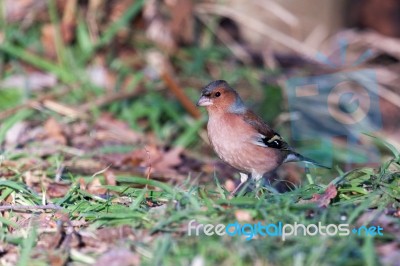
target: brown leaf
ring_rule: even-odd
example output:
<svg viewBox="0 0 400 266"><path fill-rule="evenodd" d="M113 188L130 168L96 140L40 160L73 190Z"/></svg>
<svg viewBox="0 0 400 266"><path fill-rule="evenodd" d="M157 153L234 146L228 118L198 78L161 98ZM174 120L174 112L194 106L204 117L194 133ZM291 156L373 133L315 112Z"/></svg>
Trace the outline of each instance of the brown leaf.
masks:
<svg viewBox="0 0 400 266"><path fill-rule="evenodd" d="M46 173L40 170L31 170L33 171L28 171L24 173L23 177L24 177L25 184L32 189L33 189L38 192L39 192L42 190L41 186L43 182L46 178Z"/></svg>
<svg viewBox="0 0 400 266"><path fill-rule="evenodd" d="M160 159L154 163L153 168L158 172L165 174L175 174L178 172L173 168L175 167L182 163L182 160L180 156L183 152L183 148L177 147L178 148L173 148L161 154Z"/></svg>
<svg viewBox="0 0 400 266"><path fill-rule="evenodd" d="M379 255L380 262L384 265L397 265L400 260L400 244L397 242L390 242L392 243L387 243L379 245L376 248L377 252Z"/></svg>
<svg viewBox="0 0 400 266"><path fill-rule="evenodd" d="M75 15L77 7L77 0L66 0L65 2L65 6L63 9L63 16L61 24L61 32L62 38L65 43L69 43L74 39L75 35L75 31L76 19Z"/></svg>
<svg viewBox="0 0 400 266"><path fill-rule="evenodd" d="M5 243L3 244L2 245L2 252L1 261L2 265L17 265L18 262L20 257L19 255L20 251L20 247L16 246L18 245L13 245Z"/></svg>
<svg viewBox="0 0 400 266"><path fill-rule="evenodd" d="M107 172L106 170L104 174L105 180L107 185L110 185L115 186L116 184L116 177L113 171L109 170L107 170Z"/></svg>
<svg viewBox="0 0 400 266"><path fill-rule="evenodd" d="M227 179L225 182L225 188L230 192L234 191L234 190L236 186L234 181L230 179Z"/></svg>
<svg viewBox="0 0 400 266"><path fill-rule="evenodd" d="M80 177L78 180L79 186L81 190L86 190L86 183L84 179L85 178Z"/></svg>
<svg viewBox="0 0 400 266"><path fill-rule="evenodd" d="M43 26L41 30L41 41L44 49L43 49L48 57L55 58L56 54L56 48L54 40L55 40L56 33L56 29L54 25L50 23L43 25Z"/></svg>
<svg viewBox="0 0 400 266"><path fill-rule="evenodd" d="M15 176L15 171L12 169L16 169L18 164L16 162L7 160L2 161L0 158L0 176L3 178L11 177Z"/></svg>
<svg viewBox="0 0 400 266"><path fill-rule="evenodd" d="M54 249L59 245L62 239L61 231L57 230L56 232L50 233L46 233L40 234L37 245L38 248L45 249L45 250Z"/></svg>
<svg viewBox="0 0 400 266"><path fill-rule="evenodd" d="M66 194L69 190L71 186L72 185L68 183L56 182L51 182L48 187L47 190L47 195L51 198L57 198L65 196Z"/></svg>
<svg viewBox="0 0 400 266"><path fill-rule="evenodd" d="M235 216L237 220L237 221L242 222L248 222L252 220L252 218L251 213L247 210L236 210L235 212Z"/></svg>
<svg viewBox="0 0 400 266"><path fill-rule="evenodd" d="M95 265L100 266L122 266L139 265L140 261L140 260L139 256L126 249L120 248L114 248L103 255L96 261Z"/></svg>
<svg viewBox="0 0 400 266"><path fill-rule="evenodd" d="M100 178L95 177L87 186L87 191L92 194L99 195L105 194L107 190L108 189L104 188L99 179Z"/></svg>
<svg viewBox="0 0 400 266"><path fill-rule="evenodd" d="M337 193L337 189L336 188L333 184L330 184L327 188L323 194L314 194L311 200L309 201L318 203L318 206L321 207L327 207L330 203L331 200L336 197Z"/></svg>
<svg viewBox="0 0 400 266"><path fill-rule="evenodd" d="M26 130L28 125L27 124L26 122L17 122L19 123L15 123L7 132L5 137L5 141L6 149L8 148L9 149L13 148L19 144L20 144L20 139L22 135Z"/></svg>
<svg viewBox="0 0 400 266"><path fill-rule="evenodd" d="M102 163L97 160L88 158L89 159L81 158L77 159L79 160L72 161L68 161L64 162L66 168L70 171L72 171L76 173L88 174L92 174L101 170L108 166Z"/></svg>
<svg viewBox="0 0 400 266"><path fill-rule="evenodd" d="M124 226L103 228L97 230L96 233L97 238L103 242L109 243L113 243L117 242L121 239L126 238L134 239L134 232L131 226L127 225L122 225Z"/></svg>
<svg viewBox="0 0 400 266"><path fill-rule="evenodd" d="M45 122L44 127L44 128L47 133L47 137L51 139L56 143L58 143L64 145L67 143L66 137L64 135L63 130L60 124L52 117Z"/></svg>
<svg viewBox="0 0 400 266"><path fill-rule="evenodd" d="M114 118L108 114L103 114L96 122L96 126L97 130L93 133L93 137L102 142L120 143L133 144L137 143L141 138L140 134L132 130L126 122Z"/></svg>

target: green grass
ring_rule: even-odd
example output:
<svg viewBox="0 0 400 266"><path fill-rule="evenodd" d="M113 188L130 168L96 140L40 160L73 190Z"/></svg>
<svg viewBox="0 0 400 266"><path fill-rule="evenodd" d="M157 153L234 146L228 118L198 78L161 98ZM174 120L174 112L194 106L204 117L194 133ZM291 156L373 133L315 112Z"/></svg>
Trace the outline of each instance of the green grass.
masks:
<svg viewBox="0 0 400 266"><path fill-rule="evenodd" d="M91 265L110 247L124 247L138 255L142 265L190 265L195 259L209 265L378 265L382 259L376 248L386 243L399 243L399 218L392 214L400 209L400 154L394 147L379 138L374 140L387 159L377 168L363 167L345 173L339 166L344 163L349 151L337 148L324 142L304 144L320 152L317 156L328 159L327 154L335 154L335 168L331 171L312 171L296 189L280 194L268 189L230 199L229 194L222 185L226 177L219 173L208 177L208 182L200 182L190 173L175 185L135 175L117 175L115 186L105 185L107 195L95 195L80 187L80 180L91 181L93 176L69 172L61 177L68 186L68 192L60 198L51 198L51 202L61 207L58 211L46 211L34 210L27 214L16 210L0 216L0 243L7 251L15 248L18 254L17 265L49 265L53 257L68 260L69 265ZM5 40L0 45L0 57L1 79L17 74L25 74L22 66L26 64L40 71L52 73L58 78L58 85L50 90L56 91L63 87L73 88L70 94L56 100L75 109L107 93L105 89L97 87L89 81L85 70L99 54L104 56L107 68L116 75L117 81L112 91L119 92L125 79L133 78L125 90L133 90L143 86L144 91L136 97L115 102L101 108L93 107L84 123L91 124L104 112L109 112L115 117L127 122L132 129L156 141L160 145L185 148L200 159L210 160L213 155L205 154L198 133L205 124L205 116L198 120L191 119L180 104L160 81L150 80L145 73L146 65L138 54L142 67L133 67L114 55L113 47L118 31L139 15L144 1L136 1L120 18L103 29L97 42L92 42L85 18L77 16L76 41L70 45L63 44L57 32L57 60L43 58L40 40L40 24L24 29L18 24L4 24ZM267 121L271 122L284 110L282 90L273 85L263 84L260 80L267 71L254 67L231 63L232 55L225 47L215 44L215 37L207 31L205 40L197 45L182 48L170 58L175 68L178 80L186 84L196 83L205 84L212 79L225 79L235 85L244 81L254 90L250 94L247 87L239 89L248 95L248 100ZM23 108L0 122L0 173L11 172L8 176L0 176L0 201L3 205L5 200L19 206L31 206L44 204L44 199L48 192L42 188L38 193L24 183L25 177L31 171L42 171L52 181L56 175L57 167L67 160L61 151L46 158L37 158L33 155L15 150L1 150L8 130L20 121L34 121L39 124L53 116L67 125L75 121L45 109ZM188 236L187 224L192 220L205 224L227 224L236 222L238 211L245 211L251 216L250 223L277 223L332 224L347 223L352 226L379 225L384 226L384 235L372 237L362 235L338 236L296 236L283 241L280 237L260 237L247 241L245 236ZM46 92L26 92L21 88L0 90L0 112L30 100L35 99ZM326 209L310 201L315 194L323 194L330 183L337 186L338 194ZM86 159L100 154L127 153L138 146L102 146L85 155ZM113 244L96 238L104 228L119 230L124 225L131 229L133 234L116 235ZM134 41L129 44L143 54L155 46L148 41ZM187 85L184 92L195 102L199 94L199 88ZM49 1L50 23L59 24L54 4ZM60 243L52 245L42 239L47 233L54 239L61 237ZM25 170L23 160L46 162ZM280 125L279 131L289 137L288 127ZM3 159L11 160L17 165L4 167ZM98 178L104 184L104 176L100 174ZM144 35L139 29L134 34ZM364 214L371 214L368 220ZM211 65L215 71L208 70ZM78 160L85 158L73 157Z"/></svg>
<svg viewBox="0 0 400 266"><path fill-rule="evenodd" d="M98 228L128 225L134 230L137 239L124 239L124 244L140 254L142 265L187 265L195 257L200 257L209 265L244 265L257 263L277 265L346 265L374 265L379 262L373 246L396 240L398 236L385 227L383 236L370 237L361 235L337 236L296 236L283 241L278 237L261 237L248 241L242 236L189 236L186 227L190 220L205 224L233 223L237 220L234 214L237 210L248 211L251 217L250 224L260 221L271 223L279 223L328 224L348 223L352 227L360 224L359 217L364 213L375 213L375 219L385 215L384 211L388 208L399 208L400 191L399 187L399 157L394 157L376 171L365 169L355 170L342 174L332 181L338 188L338 194L328 208L320 208L316 204L302 201L310 199L315 193L323 193L327 185L305 185L286 193L280 194L265 192L257 195L251 194L227 200L228 193L215 182L214 189L203 190L203 186L190 186L188 180L180 186L171 186L165 183L139 177L117 176L118 186L104 186L113 192L109 198L103 198L89 194L79 188L76 181L71 181L70 191L61 199L53 199L53 203L62 207L62 213L66 213L72 221L83 219L90 225L86 228L81 228L82 232L95 232ZM0 185L1 192L14 195L17 204L25 205L40 204L42 198L20 182L2 181ZM24 265L29 255L35 248L36 228L30 226L28 238L13 237L4 226L1 231L1 239L17 244L21 249L20 265ZM15 231L28 230L11 222L5 223ZM130 198L130 203L120 204L114 202L125 197ZM39 265L44 262L42 257L39 261L31 258L30 265ZM133 187L146 184L152 187L148 190ZM365 225L375 224L374 221L360 221ZM101 254L85 254L94 259ZM391 218L395 223L399 224L398 219ZM80 260L72 260L73 265ZM153 201L154 207L148 204Z"/></svg>

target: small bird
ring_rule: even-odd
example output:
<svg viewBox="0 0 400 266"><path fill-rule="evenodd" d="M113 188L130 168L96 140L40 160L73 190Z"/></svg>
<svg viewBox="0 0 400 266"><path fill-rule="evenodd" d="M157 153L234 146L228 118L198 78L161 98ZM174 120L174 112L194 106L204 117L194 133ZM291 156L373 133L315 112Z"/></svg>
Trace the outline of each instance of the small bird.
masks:
<svg viewBox="0 0 400 266"><path fill-rule="evenodd" d="M258 116L247 108L244 104L238 93L223 80L217 80L210 83L202 89L201 96L197 105L206 107L208 114L208 120L207 129L210 142L217 155L225 162L240 171L241 183L232 193L234 196L248 180L254 181L258 187L261 179L265 174L272 173L282 164L288 162L305 161L321 167L327 168L311 159L307 158L296 152L287 144L281 136L277 133Z"/></svg>

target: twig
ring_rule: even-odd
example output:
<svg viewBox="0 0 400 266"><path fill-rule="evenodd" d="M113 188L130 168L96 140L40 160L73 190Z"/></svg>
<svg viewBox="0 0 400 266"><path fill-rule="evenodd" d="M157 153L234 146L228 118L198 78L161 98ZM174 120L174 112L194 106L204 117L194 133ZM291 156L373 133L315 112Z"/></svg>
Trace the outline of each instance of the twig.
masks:
<svg viewBox="0 0 400 266"><path fill-rule="evenodd" d="M174 78L174 70L171 63L166 56L160 52L154 51L149 53L148 53L146 58L150 70L155 72L158 78L159 78L164 82L166 86L176 97L185 109L192 117L196 118L200 118L201 114L192 101L187 96L182 88Z"/></svg>
<svg viewBox="0 0 400 266"><path fill-rule="evenodd" d="M110 94L108 94L98 98L91 102L86 103L77 108L81 111L79 112L85 112L89 111L92 107L99 107L112 103L112 102L131 98L137 95L143 90L140 86L138 89L131 91L118 92Z"/></svg>
<svg viewBox="0 0 400 266"><path fill-rule="evenodd" d="M43 101L56 98L65 95L71 91L74 87L75 86L70 86L63 90L52 93L49 93L45 95L41 96L34 100L27 101L27 102L23 104L6 110L2 112L0 112L0 120L4 119L14 114L20 110L27 108L34 108L40 105Z"/></svg>
<svg viewBox="0 0 400 266"><path fill-rule="evenodd" d="M161 75L162 80L164 81L168 88L172 91L183 106L189 113L192 117L196 118L200 118L201 116L200 112L199 111L193 103L186 95L183 90L172 77L167 71L163 71Z"/></svg>
<svg viewBox="0 0 400 266"><path fill-rule="evenodd" d="M74 108L61 103L57 102L53 100L47 100L43 101L43 106L55 112L67 117L73 118L85 118L86 116L86 114L80 112Z"/></svg>
<svg viewBox="0 0 400 266"><path fill-rule="evenodd" d="M111 163L110 165L109 165L105 168L98 171L92 175L91 179L92 179L98 175L105 173L112 165Z"/></svg>
<svg viewBox="0 0 400 266"><path fill-rule="evenodd" d="M0 206L0 211L15 210L21 211L22 210L35 210L39 209L44 210L59 210L63 208L61 207L53 204L49 204L47 205L33 205L29 206L23 205L6 205Z"/></svg>

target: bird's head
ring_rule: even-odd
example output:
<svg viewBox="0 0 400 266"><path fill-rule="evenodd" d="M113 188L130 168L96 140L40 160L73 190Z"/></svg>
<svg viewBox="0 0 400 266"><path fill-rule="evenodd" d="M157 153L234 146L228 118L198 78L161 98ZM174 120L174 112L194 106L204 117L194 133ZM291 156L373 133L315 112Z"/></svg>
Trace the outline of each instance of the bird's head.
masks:
<svg viewBox="0 0 400 266"><path fill-rule="evenodd" d="M198 106L203 106L207 108L208 112L218 111L222 112L239 113L244 113L246 109L240 97L236 91L230 87L226 81L222 80L217 80L210 83L202 89L200 100L197 103Z"/></svg>

